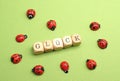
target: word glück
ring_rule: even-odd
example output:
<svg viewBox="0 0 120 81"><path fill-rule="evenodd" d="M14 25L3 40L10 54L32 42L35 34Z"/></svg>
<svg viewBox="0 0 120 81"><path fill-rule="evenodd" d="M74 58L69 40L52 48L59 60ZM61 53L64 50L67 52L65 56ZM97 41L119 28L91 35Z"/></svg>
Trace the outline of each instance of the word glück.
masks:
<svg viewBox="0 0 120 81"><path fill-rule="evenodd" d="M52 51L54 50L58 50L69 47L73 46L77 46L81 44L81 39L79 34L75 34L70 36L65 36L62 38L56 38L52 40L47 40L43 42L36 42L33 44L33 48L34 54L39 54Z"/></svg>

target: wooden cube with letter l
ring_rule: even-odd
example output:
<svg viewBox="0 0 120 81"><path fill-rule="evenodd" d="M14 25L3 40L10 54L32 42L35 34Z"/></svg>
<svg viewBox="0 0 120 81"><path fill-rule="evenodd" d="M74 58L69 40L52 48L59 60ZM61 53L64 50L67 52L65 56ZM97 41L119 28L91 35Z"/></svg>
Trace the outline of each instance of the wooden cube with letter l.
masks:
<svg viewBox="0 0 120 81"><path fill-rule="evenodd" d="M47 40L43 42L44 50L46 52L54 51L53 50L53 45L51 40Z"/></svg>

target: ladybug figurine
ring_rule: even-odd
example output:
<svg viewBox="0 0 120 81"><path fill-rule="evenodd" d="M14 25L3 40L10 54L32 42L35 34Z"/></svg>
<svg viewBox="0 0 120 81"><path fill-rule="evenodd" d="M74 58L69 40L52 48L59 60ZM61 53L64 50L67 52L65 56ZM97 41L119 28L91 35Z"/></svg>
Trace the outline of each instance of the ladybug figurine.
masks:
<svg viewBox="0 0 120 81"><path fill-rule="evenodd" d="M56 21L54 20L50 20L47 22L47 26L50 30L54 31L56 27Z"/></svg>
<svg viewBox="0 0 120 81"><path fill-rule="evenodd" d="M97 65L95 61L92 59L87 59L86 64L87 68L91 70L95 69Z"/></svg>
<svg viewBox="0 0 120 81"><path fill-rule="evenodd" d="M36 65L32 70L33 73L37 75L42 75L44 72L44 67L41 65Z"/></svg>
<svg viewBox="0 0 120 81"><path fill-rule="evenodd" d="M20 34L16 36L16 41L20 43L24 41L27 37L27 35Z"/></svg>
<svg viewBox="0 0 120 81"><path fill-rule="evenodd" d="M21 61L22 57L22 55L20 54L13 54L11 57L11 61L13 64L17 64Z"/></svg>
<svg viewBox="0 0 120 81"><path fill-rule="evenodd" d="M34 17L36 13L34 9L28 9L26 13L27 17L30 19L34 18Z"/></svg>
<svg viewBox="0 0 120 81"><path fill-rule="evenodd" d="M69 66L68 62L64 61L62 62L61 62L60 66L61 70L62 70L66 73L68 73L69 67Z"/></svg>
<svg viewBox="0 0 120 81"><path fill-rule="evenodd" d="M98 39L97 42L99 48L103 49L107 48L108 42L104 39Z"/></svg>
<svg viewBox="0 0 120 81"><path fill-rule="evenodd" d="M94 31L98 30L100 28L100 24L97 22L92 22L90 25L90 29Z"/></svg>

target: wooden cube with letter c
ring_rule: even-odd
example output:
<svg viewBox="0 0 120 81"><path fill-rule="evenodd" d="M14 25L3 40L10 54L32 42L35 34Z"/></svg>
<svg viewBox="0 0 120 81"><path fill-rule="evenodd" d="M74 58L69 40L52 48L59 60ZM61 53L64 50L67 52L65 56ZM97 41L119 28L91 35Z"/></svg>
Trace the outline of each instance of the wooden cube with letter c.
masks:
<svg viewBox="0 0 120 81"><path fill-rule="evenodd" d="M72 41L71 36L65 36L62 38L64 47L65 48L72 46Z"/></svg>

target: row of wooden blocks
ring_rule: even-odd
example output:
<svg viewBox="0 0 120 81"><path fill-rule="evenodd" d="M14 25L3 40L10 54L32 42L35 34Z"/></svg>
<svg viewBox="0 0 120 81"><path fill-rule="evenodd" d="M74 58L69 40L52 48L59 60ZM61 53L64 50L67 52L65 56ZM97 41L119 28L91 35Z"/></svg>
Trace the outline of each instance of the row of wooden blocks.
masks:
<svg viewBox="0 0 120 81"><path fill-rule="evenodd" d="M52 40L47 40L43 42L35 42L33 46L34 55L35 54L40 54L45 52L49 52L54 50L58 50L69 47L73 46L77 46L81 44L81 39L79 34L75 34L70 36L65 36L62 38L56 38Z"/></svg>

